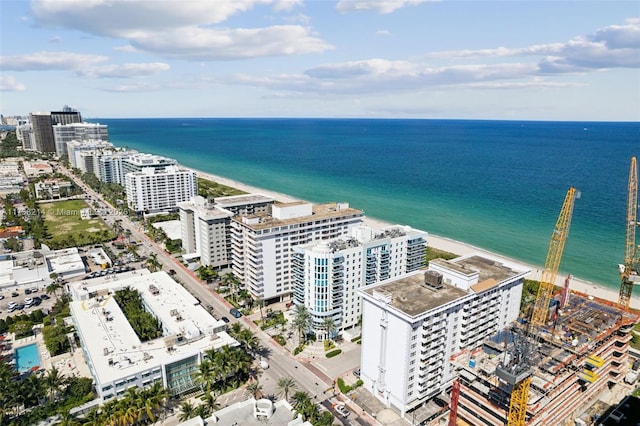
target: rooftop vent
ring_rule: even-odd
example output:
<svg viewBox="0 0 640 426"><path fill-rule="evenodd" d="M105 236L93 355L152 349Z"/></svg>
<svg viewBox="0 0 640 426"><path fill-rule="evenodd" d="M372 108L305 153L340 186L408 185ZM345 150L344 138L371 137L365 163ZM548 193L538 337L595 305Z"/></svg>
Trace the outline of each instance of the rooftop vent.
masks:
<svg viewBox="0 0 640 426"><path fill-rule="evenodd" d="M442 274L436 271L427 270L424 274L424 285L429 288L433 290L441 290L444 286L442 282L443 278Z"/></svg>
<svg viewBox="0 0 640 426"><path fill-rule="evenodd" d="M158 295L160 292L158 288L153 284L149 285L149 290L152 295Z"/></svg>
<svg viewBox="0 0 640 426"><path fill-rule="evenodd" d="M145 352L143 354L143 360L146 361L151 360L149 359L153 358L149 353Z"/></svg>
<svg viewBox="0 0 640 426"><path fill-rule="evenodd" d="M178 310L176 309L171 309L170 312L170 316L177 316L178 314Z"/></svg>

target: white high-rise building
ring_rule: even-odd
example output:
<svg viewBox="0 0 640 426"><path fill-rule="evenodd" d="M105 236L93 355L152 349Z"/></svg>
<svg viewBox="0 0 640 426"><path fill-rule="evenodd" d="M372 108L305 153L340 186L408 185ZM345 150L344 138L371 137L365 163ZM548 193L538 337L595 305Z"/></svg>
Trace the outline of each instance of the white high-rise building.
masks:
<svg viewBox="0 0 640 426"><path fill-rule="evenodd" d="M144 168L138 172L133 172L125 174L125 185L128 207L135 212L151 213L175 210L180 202L188 201L197 194L197 179L194 171L173 165L163 168Z"/></svg>
<svg viewBox="0 0 640 426"><path fill-rule="evenodd" d="M521 265L509 264L504 261L474 254L449 261L438 259L429 262L429 270L419 270L403 277L391 279L359 290L363 302L361 376L365 388L381 401L400 410L403 415L440 393L449 386L457 374L450 357L464 350L470 351L481 346L485 338L493 335L517 319L524 278L530 271Z"/></svg>
<svg viewBox="0 0 640 426"><path fill-rule="evenodd" d="M211 202L200 196L196 196L189 201L178 204L181 225L182 243L185 258L199 258L202 265L218 268L230 266L231 258L230 227L231 217L237 214L253 214L257 212L267 212L275 199L259 194L242 195L218 198Z"/></svg>
<svg viewBox="0 0 640 426"><path fill-rule="evenodd" d="M326 318L332 318L336 333L351 328L358 324L361 314L361 299L357 289L391 278L401 276L419 269L424 266L425 262L427 233L407 226L392 226L377 231L370 227L362 225L352 229L352 235L330 240L325 240L293 248L292 261L292 268L294 284L293 295L294 303L306 307L311 316L313 332L321 339L334 337L334 335L328 336L325 324Z"/></svg>
<svg viewBox="0 0 640 426"><path fill-rule="evenodd" d="M159 170L163 170L168 167L178 165L177 160L152 154L142 153L136 153L134 154L122 159L122 166L123 174L125 175L132 172L139 172L145 169L150 168Z"/></svg>
<svg viewBox="0 0 640 426"><path fill-rule="evenodd" d="M80 153L84 151L103 151L112 150L113 146L110 142L101 140L73 140L66 143L67 154L71 167L76 168L80 168L79 164L87 160L80 160ZM97 166L97 159L95 159L95 162ZM92 164L92 170L94 169ZM97 170L96 166L95 170Z"/></svg>
<svg viewBox="0 0 640 426"><path fill-rule="evenodd" d="M55 143L56 156L61 156L67 154L67 143L74 140L78 141L93 140L100 140L108 142L109 140L108 126L95 123L80 123L58 124L52 126Z"/></svg>
<svg viewBox="0 0 640 426"><path fill-rule="evenodd" d="M315 205L305 202L298 202L275 204L271 205L271 214L263 213L236 216L231 220L232 250L232 267L234 275L242 281L253 296L267 300L288 298L293 290L293 276L291 270L291 256L293 247L325 239L330 239L350 234L352 228L361 224L363 220L363 212L349 207L349 203L336 203Z"/></svg>
<svg viewBox="0 0 640 426"><path fill-rule="evenodd" d="M125 185L125 174L123 164L124 161L138 152L131 150L123 150L119 151L105 152L99 159L99 177L101 181L108 183L116 183L121 185Z"/></svg>

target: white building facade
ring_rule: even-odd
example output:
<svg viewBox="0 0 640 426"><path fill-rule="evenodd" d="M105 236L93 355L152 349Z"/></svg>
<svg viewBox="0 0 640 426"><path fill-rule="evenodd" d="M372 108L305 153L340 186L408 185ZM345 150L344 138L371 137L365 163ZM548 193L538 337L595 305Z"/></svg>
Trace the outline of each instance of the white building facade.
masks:
<svg viewBox="0 0 640 426"><path fill-rule="evenodd" d="M348 203L336 203L316 205L304 202L294 202L271 205L271 214L263 213L248 215L238 215L231 219L231 231L232 269L234 274L246 287L254 297L268 300L283 299L290 296L293 290L293 277L291 269L292 248L299 245L309 244L315 241L334 238L351 233L351 229L361 224L363 220L363 212L349 207Z"/></svg>
<svg viewBox="0 0 640 426"><path fill-rule="evenodd" d="M135 212L151 213L176 210L179 203L189 200L197 194L197 179L194 171L176 166L170 166L161 169L149 167L137 172L133 172L125 174L125 185L128 207Z"/></svg>
<svg viewBox="0 0 640 426"><path fill-rule="evenodd" d="M323 240L309 245L294 247L292 257L292 268L294 284L293 299L295 304L305 306L311 315L313 331L319 339L330 338L324 325L326 318L332 318L336 332L351 328L358 324L361 314L361 299L357 289L391 278L401 276L419 269L425 265L426 245L426 232L415 230L407 226L393 226L378 230L362 225L352 229L352 235L330 240Z"/></svg>
<svg viewBox="0 0 640 426"><path fill-rule="evenodd" d="M531 272L521 265L512 265L474 254L449 261L439 259L430 261L428 271L420 270L401 278L391 279L378 284L360 289L363 303L361 378L369 391L388 406L396 406L403 415L445 390L456 376L457 372L450 361L451 356L465 350L470 351L482 345L484 339L496 333L518 318L524 276Z"/></svg>
<svg viewBox="0 0 640 426"><path fill-rule="evenodd" d="M220 268L229 266L231 261L231 242L230 227L231 217L237 214L246 214L265 213L271 210L269 206L274 202L273 198L258 194L243 195L217 198L213 201L207 200L203 197L197 196L186 202L178 204L180 216L182 247L186 258L199 258L202 265Z"/></svg>
<svg viewBox="0 0 640 426"><path fill-rule="evenodd" d="M108 126L95 123L79 123L59 124L53 125L53 132L57 156L62 156L67 154L67 143L72 141L99 140L108 142L109 140Z"/></svg>

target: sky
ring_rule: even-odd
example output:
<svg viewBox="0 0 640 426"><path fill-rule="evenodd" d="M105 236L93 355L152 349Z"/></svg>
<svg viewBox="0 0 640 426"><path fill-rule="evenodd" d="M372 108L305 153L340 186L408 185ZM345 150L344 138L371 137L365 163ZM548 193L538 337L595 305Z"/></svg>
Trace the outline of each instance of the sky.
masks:
<svg viewBox="0 0 640 426"><path fill-rule="evenodd" d="M473 0L69 0L0 0L0 113L5 116L26 115L30 112L60 110L65 104L77 109L87 118L186 117L297 117L627 121L640 121L640 1Z"/></svg>

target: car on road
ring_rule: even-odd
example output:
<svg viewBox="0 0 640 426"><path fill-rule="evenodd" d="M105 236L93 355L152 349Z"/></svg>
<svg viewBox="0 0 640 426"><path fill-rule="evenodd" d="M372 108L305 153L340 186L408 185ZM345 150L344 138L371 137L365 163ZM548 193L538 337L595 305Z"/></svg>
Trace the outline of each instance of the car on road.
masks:
<svg viewBox="0 0 640 426"><path fill-rule="evenodd" d="M19 293L17 292L12 292L11 295L13 297L18 297L19 295Z"/></svg>
<svg viewBox="0 0 640 426"><path fill-rule="evenodd" d="M238 318L242 317L242 313L237 309L235 308L231 308L229 312L230 312L230 314L236 318Z"/></svg>
<svg viewBox="0 0 640 426"><path fill-rule="evenodd" d="M229 318L225 316L224 316L220 318L223 322L228 323L230 322Z"/></svg>
<svg viewBox="0 0 640 426"><path fill-rule="evenodd" d="M267 361L263 360L262 359L259 363L260 367L264 370L268 369L269 367L269 365Z"/></svg>
<svg viewBox="0 0 640 426"><path fill-rule="evenodd" d="M353 370L353 374L354 376L359 378L360 376L360 368Z"/></svg>
<svg viewBox="0 0 640 426"><path fill-rule="evenodd" d="M348 417L350 413L345 403L339 403L335 405L335 410L340 416L344 417Z"/></svg>

